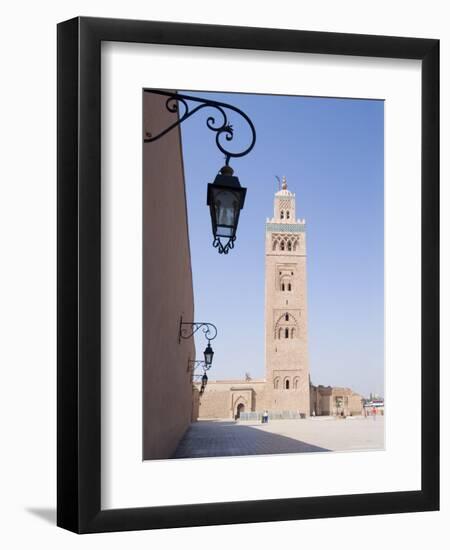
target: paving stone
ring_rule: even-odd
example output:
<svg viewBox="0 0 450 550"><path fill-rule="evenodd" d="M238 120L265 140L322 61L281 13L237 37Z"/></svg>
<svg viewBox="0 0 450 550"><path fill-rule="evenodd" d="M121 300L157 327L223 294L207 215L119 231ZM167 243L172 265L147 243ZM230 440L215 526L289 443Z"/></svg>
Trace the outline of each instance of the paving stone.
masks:
<svg viewBox="0 0 450 550"><path fill-rule="evenodd" d="M251 422L235 422L227 420L217 421L199 421L192 424L180 442L172 458L192 458L218 456L232 456L337 451L374 450L384 449L384 417L377 417L375 421L371 418L357 418L339 419L328 417L319 417L315 418L290 420L273 420L266 424Z"/></svg>

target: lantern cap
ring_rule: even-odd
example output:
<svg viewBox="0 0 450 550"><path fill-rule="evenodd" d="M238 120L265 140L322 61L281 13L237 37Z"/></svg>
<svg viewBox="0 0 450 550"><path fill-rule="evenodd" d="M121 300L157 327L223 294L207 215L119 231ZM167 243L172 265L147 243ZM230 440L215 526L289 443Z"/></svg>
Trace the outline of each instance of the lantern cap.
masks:
<svg viewBox="0 0 450 550"><path fill-rule="evenodd" d="M208 193L210 188L209 186L213 185L215 189L220 187L222 188L235 189L242 189L246 192L245 188L241 187L238 177L235 176L230 173L223 174L221 170L216 176L213 183L208 184Z"/></svg>

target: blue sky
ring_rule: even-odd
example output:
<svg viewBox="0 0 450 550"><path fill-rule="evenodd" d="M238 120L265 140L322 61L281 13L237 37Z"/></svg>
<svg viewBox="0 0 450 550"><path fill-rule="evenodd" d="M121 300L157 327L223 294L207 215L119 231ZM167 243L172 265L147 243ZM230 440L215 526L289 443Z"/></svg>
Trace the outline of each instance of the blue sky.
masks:
<svg viewBox="0 0 450 550"><path fill-rule="evenodd" d="M223 158L215 143L215 134L206 128L207 111L200 112L183 124L181 129L188 204L189 228L195 299L195 321L212 321L220 331L213 343L215 355L209 379L242 378L247 371L254 378L264 378L264 254L265 220L273 215L273 197L278 185L275 175L286 176L289 189L297 194L297 218L306 218L310 375L314 384L349 386L367 396L372 391L383 395L384 361L383 336L384 282L384 105L383 101L195 92L194 94L233 104L246 112L256 126L257 138L255 148L246 157L230 160L236 174L247 191L246 202L241 214L235 247L228 255L220 255L212 246L211 222L206 202L206 188L223 164ZM236 150L248 143L250 133L237 115L231 114L230 120L235 129ZM201 357L206 342L201 337L196 339L197 357Z"/></svg>

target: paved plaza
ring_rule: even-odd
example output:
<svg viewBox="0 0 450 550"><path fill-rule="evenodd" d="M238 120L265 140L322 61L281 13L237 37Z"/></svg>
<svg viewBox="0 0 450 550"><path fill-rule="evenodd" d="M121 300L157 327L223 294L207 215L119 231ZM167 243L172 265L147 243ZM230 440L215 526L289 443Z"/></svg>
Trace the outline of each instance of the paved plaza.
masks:
<svg viewBox="0 0 450 550"><path fill-rule="evenodd" d="M236 422L228 420L201 420L192 424L178 446L172 458L192 458L226 456L319 452L384 449L384 416L378 417L349 417L345 419L330 417L321 417L293 420L272 420L267 424L252 422Z"/></svg>

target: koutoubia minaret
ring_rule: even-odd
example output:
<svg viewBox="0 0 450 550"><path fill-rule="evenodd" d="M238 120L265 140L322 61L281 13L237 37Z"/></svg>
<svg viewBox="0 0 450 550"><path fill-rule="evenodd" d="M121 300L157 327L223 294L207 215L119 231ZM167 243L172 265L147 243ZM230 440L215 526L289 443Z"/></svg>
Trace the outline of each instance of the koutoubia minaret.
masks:
<svg viewBox="0 0 450 550"><path fill-rule="evenodd" d="M307 328L307 303L305 219L296 219L296 203L295 194L288 189L286 178L283 177L281 188L274 196L274 217L266 221L265 279L266 373L267 393L271 394L271 411L290 411L303 413L309 416L310 410L310 399Z"/></svg>

